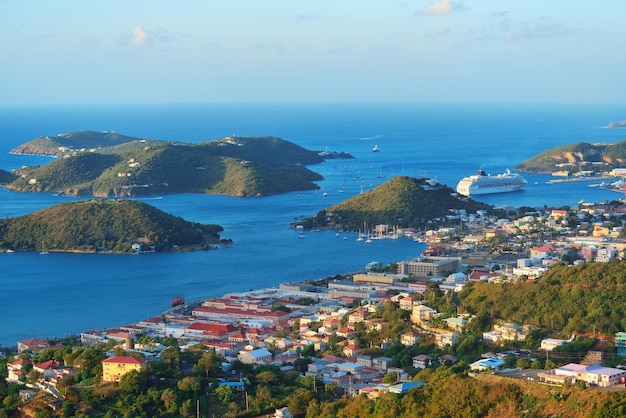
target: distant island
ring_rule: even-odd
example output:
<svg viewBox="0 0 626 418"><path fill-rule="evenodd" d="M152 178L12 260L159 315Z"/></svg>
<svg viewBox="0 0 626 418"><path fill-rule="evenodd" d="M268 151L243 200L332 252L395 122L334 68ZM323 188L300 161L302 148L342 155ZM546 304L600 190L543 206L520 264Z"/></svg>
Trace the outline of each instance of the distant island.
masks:
<svg viewBox="0 0 626 418"><path fill-rule="evenodd" d="M605 127L608 128L626 128L626 120L621 120L623 121L615 122L611 122Z"/></svg>
<svg viewBox="0 0 626 418"><path fill-rule="evenodd" d="M59 159L43 166L25 167L14 172L19 177L9 182L6 189L14 191L47 192L73 196L124 197L182 193L200 193L239 196L260 196L277 194L300 190L314 190L320 187L312 182L322 180L322 176L304 167L335 158L354 158L349 154L341 152L311 151L276 137L230 137L197 144L171 141L141 139L108 132L78 131L51 137L39 137L13 149L13 153L55 156Z"/></svg>
<svg viewBox="0 0 626 418"><path fill-rule="evenodd" d="M581 167L590 166L600 167L603 169L621 167L626 163L626 139L616 143L596 143L592 144L583 142L565 145L547 150L523 162L516 167L516 170L523 172L547 174L563 170L563 168L572 167L576 171L589 169Z"/></svg>
<svg viewBox="0 0 626 418"><path fill-rule="evenodd" d="M0 251L38 251L126 253L201 250L214 249L217 244L226 244L231 241L220 239L221 226L193 223L166 213L143 202L128 200L92 199L55 205L24 216L0 220Z"/></svg>
<svg viewBox="0 0 626 418"><path fill-rule="evenodd" d="M423 228L436 223L444 224L447 216L462 209L470 213L474 213L478 210L483 210L489 213L494 213L494 209L490 206L459 195L454 190L431 179L423 178L419 179L405 176L397 176L374 189L353 197L339 204L322 210L314 216L300 220L296 223L307 229L332 227L344 230L356 231L360 229L369 229L380 224L402 227Z"/></svg>

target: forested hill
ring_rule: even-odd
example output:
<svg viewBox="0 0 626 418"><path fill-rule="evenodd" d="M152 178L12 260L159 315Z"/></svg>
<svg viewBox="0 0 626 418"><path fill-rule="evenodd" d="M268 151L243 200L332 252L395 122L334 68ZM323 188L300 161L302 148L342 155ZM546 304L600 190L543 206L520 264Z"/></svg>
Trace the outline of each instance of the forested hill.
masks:
<svg viewBox="0 0 626 418"><path fill-rule="evenodd" d="M469 284L459 295L462 309L472 314L485 313L492 317L553 330L559 330L566 336L573 334L593 334L610 336L620 331L626 331L626 261L615 261L608 263L589 263L576 266L558 265L551 268L536 282L509 284L499 284L482 282Z"/></svg>
<svg viewBox="0 0 626 418"><path fill-rule="evenodd" d="M558 147L547 150L523 162L516 167L517 171L547 174L553 172L563 170L563 165L570 165L574 166L574 170L590 170L588 164L595 163L604 170L609 167L615 167L622 166L626 160L626 140L616 143L597 143L593 144L581 142Z"/></svg>
<svg viewBox="0 0 626 418"><path fill-rule="evenodd" d="M179 193L203 193L239 196L257 196L277 194L300 190L311 190L319 187L313 182L323 179L320 175L308 169L304 165L317 164L328 158L353 158L347 153L324 153L307 150L293 143L274 137L231 137L198 144L164 141L148 141L111 133L86 132L82 131L51 138L46 137L38 138L12 151L55 155L61 158L40 167L27 167L16 171L21 176L7 186L10 191L51 192L67 195L124 197Z"/></svg>
<svg viewBox="0 0 626 418"><path fill-rule="evenodd" d="M128 200L93 199L56 205L24 216L0 220L0 250L39 251L115 252L122 253L133 253L133 244L142 244L143 250L154 248L155 251L181 251L195 249L208 249L221 242L219 234L223 229L220 225L206 225L193 223L166 213L146 203Z"/></svg>
<svg viewBox="0 0 626 418"><path fill-rule="evenodd" d="M303 221L303 226L309 228L328 226L329 221L334 223L341 229L356 231L366 224L370 226L381 224L419 228L423 227L431 221L444 218L448 215L452 215L454 210L463 209L472 214L478 210L494 211L492 207L458 195L454 190L435 181L423 178L419 179L403 176L398 176L371 190L347 200L337 205L324 209L314 216Z"/></svg>

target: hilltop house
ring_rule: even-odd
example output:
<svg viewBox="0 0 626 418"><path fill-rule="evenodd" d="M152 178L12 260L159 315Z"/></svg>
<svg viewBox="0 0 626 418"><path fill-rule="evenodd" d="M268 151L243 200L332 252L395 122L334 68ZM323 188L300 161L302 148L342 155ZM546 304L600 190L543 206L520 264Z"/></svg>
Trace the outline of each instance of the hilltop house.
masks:
<svg viewBox="0 0 626 418"><path fill-rule="evenodd" d="M128 356L113 356L102 361L102 367L103 371L102 380L109 382L119 382L121 376L133 370L140 371L146 360Z"/></svg>

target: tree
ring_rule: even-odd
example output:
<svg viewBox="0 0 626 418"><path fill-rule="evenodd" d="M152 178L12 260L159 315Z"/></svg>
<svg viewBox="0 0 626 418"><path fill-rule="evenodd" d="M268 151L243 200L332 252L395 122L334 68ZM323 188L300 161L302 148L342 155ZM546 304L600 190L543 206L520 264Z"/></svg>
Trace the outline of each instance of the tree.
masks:
<svg viewBox="0 0 626 418"><path fill-rule="evenodd" d="M215 389L216 397L217 395L219 401L224 405L228 405L229 404L233 401L234 397L234 390L231 386L225 385L220 385Z"/></svg>
<svg viewBox="0 0 626 418"><path fill-rule="evenodd" d="M180 380L177 384L177 386L180 391L194 393L199 391L201 386L199 378L195 377L191 377L187 376Z"/></svg>
<svg viewBox="0 0 626 418"><path fill-rule="evenodd" d="M302 388L297 388L288 398L287 405L292 415L297 416L305 414L310 401L314 399L313 394L309 390Z"/></svg>
<svg viewBox="0 0 626 418"><path fill-rule="evenodd" d="M210 375L216 375L221 369L221 362L219 358L212 349L204 353L202 357L197 361L193 368L194 373L203 373L208 380Z"/></svg>
<svg viewBox="0 0 626 418"><path fill-rule="evenodd" d="M35 383L42 379L44 375L40 372L34 369L28 373L27 381L30 383Z"/></svg>

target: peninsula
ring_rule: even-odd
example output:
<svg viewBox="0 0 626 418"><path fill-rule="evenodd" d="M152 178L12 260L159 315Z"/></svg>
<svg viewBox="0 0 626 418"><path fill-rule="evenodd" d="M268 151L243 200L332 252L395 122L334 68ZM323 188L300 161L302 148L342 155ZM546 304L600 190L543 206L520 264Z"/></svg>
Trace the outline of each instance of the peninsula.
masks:
<svg viewBox="0 0 626 418"><path fill-rule="evenodd" d="M78 131L51 137L40 137L13 149L13 153L48 155L59 158L43 166L25 167L14 172L20 177L8 183L7 189L12 191L49 192L73 196L125 197L186 193L222 194L236 196L260 196L277 194L300 190L312 190L320 188L313 182L324 179L321 175L310 170L305 166L320 163L331 158L353 158L349 154L324 151L318 152L305 149L293 143L274 137L229 137L199 144L134 138L111 132Z"/></svg>
<svg viewBox="0 0 626 418"><path fill-rule="evenodd" d="M166 213L143 202L128 200L92 199L55 205L24 216L0 220L0 251L39 251L129 253L164 251L183 251L212 249L217 244L230 242L220 239L219 233L224 229L218 225L205 225L190 222Z"/></svg>
<svg viewBox="0 0 626 418"><path fill-rule="evenodd" d="M626 139L616 143L595 143L593 144L582 142L556 147L545 151L529 159L524 161L516 167L516 170L523 172L546 174L557 172L571 167L573 171L603 169L621 167L626 160Z"/></svg>

